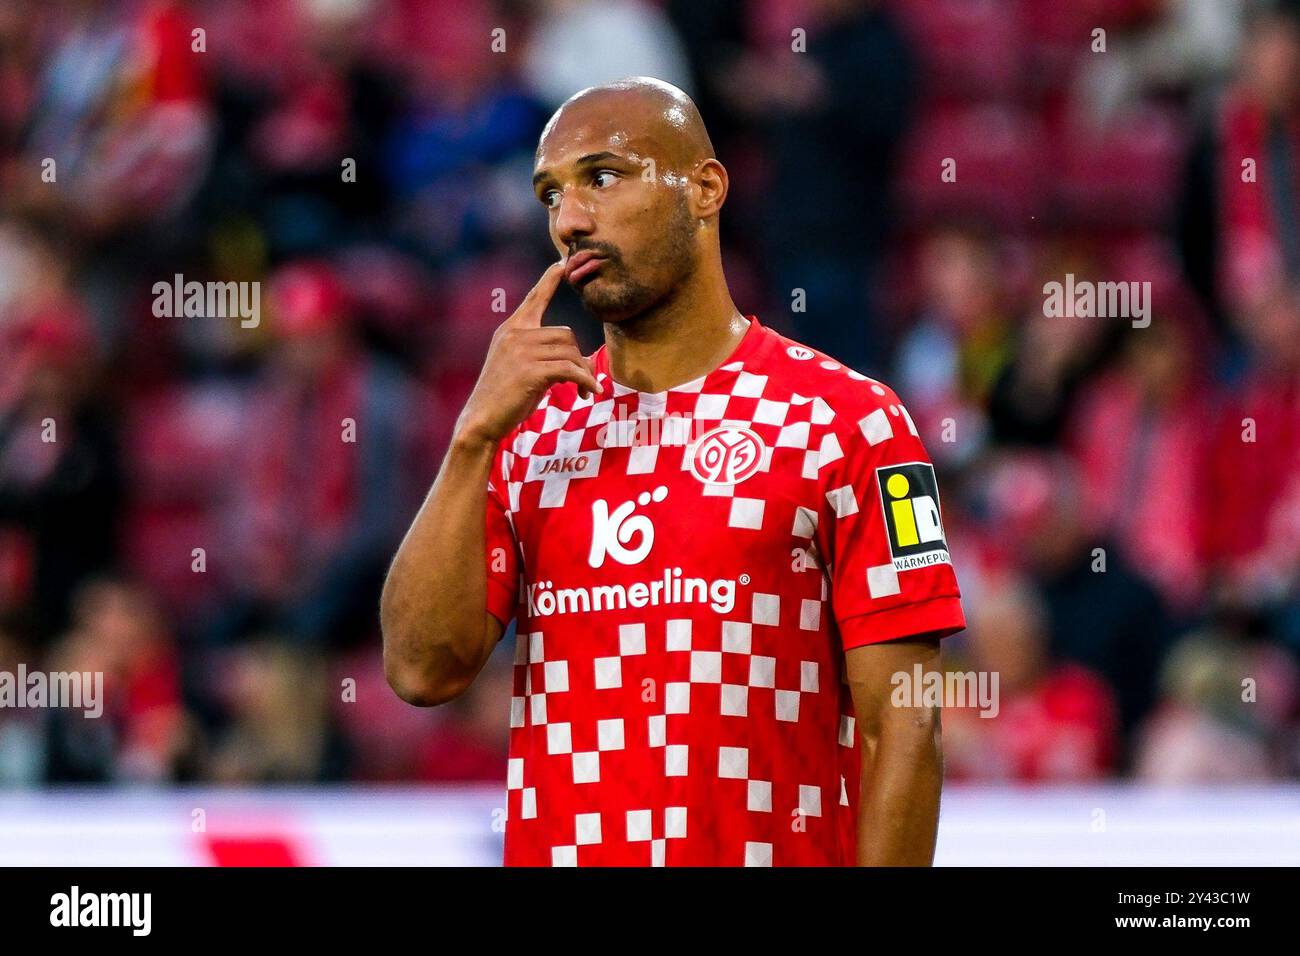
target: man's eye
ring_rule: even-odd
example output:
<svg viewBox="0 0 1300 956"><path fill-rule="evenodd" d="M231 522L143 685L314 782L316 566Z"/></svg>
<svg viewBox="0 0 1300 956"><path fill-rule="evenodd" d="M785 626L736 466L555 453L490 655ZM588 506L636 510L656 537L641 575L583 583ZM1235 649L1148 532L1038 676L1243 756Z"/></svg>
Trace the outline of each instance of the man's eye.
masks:
<svg viewBox="0 0 1300 956"><path fill-rule="evenodd" d="M554 208L559 197L559 192L556 190L548 190L540 197L544 206L549 209Z"/></svg>
<svg viewBox="0 0 1300 956"><path fill-rule="evenodd" d="M598 188L608 185L617 179L616 173L606 170L602 170L597 173L593 179L593 181ZM608 179L603 178L608 177Z"/></svg>

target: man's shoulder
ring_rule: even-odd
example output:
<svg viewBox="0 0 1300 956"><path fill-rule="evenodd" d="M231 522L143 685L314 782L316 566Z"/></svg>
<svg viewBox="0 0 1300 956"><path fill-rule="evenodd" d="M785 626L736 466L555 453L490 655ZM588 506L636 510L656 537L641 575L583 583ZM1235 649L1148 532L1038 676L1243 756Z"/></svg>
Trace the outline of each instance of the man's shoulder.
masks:
<svg viewBox="0 0 1300 956"><path fill-rule="evenodd" d="M828 354L768 328L769 342L751 368L745 363L748 370L768 377L764 398L787 401L821 400L838 416L853 421L878 410L901 406L901 399L890 386L845 364Z"/></svg>

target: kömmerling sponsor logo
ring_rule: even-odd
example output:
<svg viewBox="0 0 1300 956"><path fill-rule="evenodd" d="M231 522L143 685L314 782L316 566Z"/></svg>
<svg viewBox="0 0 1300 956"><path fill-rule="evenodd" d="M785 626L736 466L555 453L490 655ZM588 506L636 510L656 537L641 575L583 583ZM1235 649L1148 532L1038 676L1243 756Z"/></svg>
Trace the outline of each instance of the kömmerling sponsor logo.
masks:
<svg viewBox="0 0 1300 956"><path fill-rule="evenodd" d="M136 937L151 935L151 893L82 893L77 885L73 885L68 893L56 893L50 899L51 908L50 925L56 927L129 927Z"/></svg>
<svg viewBox="0 0 1300 956"><path fill-rule="evenodd" d="M100 718L103 712L103 672L54 672L28 671L25 664L19 664L17 672L0 671L0 708L69 708L82 709L86 719Z"/></svg>
<svg viewBox="0 0 1300 956"><path fill-rule="evenodd" d="M1073 273L1066 273L1065 282L1049 281L1043 285L1043 316L1050 318L1130 318L1134 328L1145 328L1151 324L1151 281L1094 282L1089 280L1076 281Z"/></svg>
<svg viewBox="0 0 1300 956"><path fill-rule="evenodd" d="M241 328L256 328L260 322L260 282L185 281L182 274L176 273L171 283L160 281L153 285L154 300L152 310L154 317L186 318L228 318L239 317Z"/></svg>
<svg viewBox="0 0 1300 956"><path fill-rule="evenodd" d="M977 707L981 718L995 718L999 712L999 677L996 671L939 672L935 671L923 672L922 664L916 663L911 672L899 671L890 676L892 685L891 702L895 707L950 707L954 708Z"/></svg>

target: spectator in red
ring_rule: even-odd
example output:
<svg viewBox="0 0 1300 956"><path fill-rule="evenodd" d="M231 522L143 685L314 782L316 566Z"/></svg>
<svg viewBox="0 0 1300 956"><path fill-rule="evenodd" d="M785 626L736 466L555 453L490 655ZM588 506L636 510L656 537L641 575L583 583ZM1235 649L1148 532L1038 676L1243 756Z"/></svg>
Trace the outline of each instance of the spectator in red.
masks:
<svg viewBox="0 0 1300 956"><path fill-rule="evenodd" d="M125 226L164 219L179 211L193 194L208 161L212 143L212 120L206 97L206 84L188 19L176 0L116 4L95 1L75 5L41 80L40 106L35 110L23 160L38 169L47 158L55 161L58 189L47 182L24 176L20 206L71 220L93 235L109 234Z"/></svg>
<svg viewBox="0 0 1300 956"><path fill-rule="evenodd" d="M1209 474L1211 507L1205 511L1209 527L1209 552L1226 592L1238 600L1257 605L1278 599L1295 586L1300 557L1300 442L1300 295L1294 287L1278 286L1256 306L1242 310L1238 327L1249 357L1248 370L1227 401L1215 428Z"/></svg>
<svg viewBox="0 0 1300 956"><path fill-rule="evenodd" d="M1201 358L1207 351L1194 334L1188 318L1166 314L1156 316L1148 328L1129 328L1117 363L1083 388L1067 441L1078 463L1083 497L1080 503L1088 526L1116 542L1134 568L1159 589L1171 610L1193 615L1205 592L1207 572L1203 528L1211 503L1205 496L1204 478L1208 449L1206 424L1215 406Z"/></svg>
<svg viewBox="0 0 1300 956"><path fill-rule="evenodd" d="M110 568L115 559L122 489L116 431L93 389L95 341L76 303L54 299L12 326L0 341L5 367L0 373L0 539L0 562L26 568L10 576L26 582L38 643L45 644L67 624L70 595L89 574Z"/></svg>
<svg viewBox="0 0 1300 956"><path fill-rule="evenodd" d="M176 781L190 777L197 731L182 704L179 651L152 597L134 583L105 577L88 583L76 596L73 625L44 662L48 670L103 673L103 718L87 721L79 711L50 710L46 775L49 782Z"/></svg>
<svg viewBox="0 0 1300 956"><path fill-rule="evenodd" d="M402 517L394 505L408 445L407 418L411 400L409 383L400 371L362 348L352 327L348 294L332 268L321 263L301 262L282 267L269 281L269 320L277 341L251 397L243 454L228 511L230 558L224 565L235 600L234 612L218 625L218 636L229 639L252 628L268 627L300 641L354 641L368 633L375 617L370 602Z"/></svg>
<svg viewBox="0 0 1300 956"><path fill-rule="evenodd" d="M1053 659L1077 663L1104 677L1115 691L1121 728L1127 733L1146 713L1154 700L1154 682L1159 662L1174 629L1157 591L1133 568L1121 548L1086 525L1080 506L1080 479L1074 462L1062 455L1021 453L992 461L987 477L987 533L1002 545L1009 565L1026 574L1043 597L1048 623L1049 650Z"/></svg>
<svg viewBox="0 0 1300 956"><path fill-rule="evenodd" d="M1108 774L1118 752L1118 718L1112 692L1102 678L1078 664L1051 662L1048 651L1046 608L1027 583L1008 576L990 584L973 607L966 663L979 675L998 675L997 694L992 707L944 705L945 774L952 779L1039 781L1086 781Z"/></svg>
<svg viewBox="0 0 1300 956"><path fill-rule="evenodd" d="M1224 312L1257 305L1260 297L1279 281L1300 279L1300 2L1288 0L1259 8L1248 23L1236 78L1190 156L1180 232L1189 279Z"/></svg>

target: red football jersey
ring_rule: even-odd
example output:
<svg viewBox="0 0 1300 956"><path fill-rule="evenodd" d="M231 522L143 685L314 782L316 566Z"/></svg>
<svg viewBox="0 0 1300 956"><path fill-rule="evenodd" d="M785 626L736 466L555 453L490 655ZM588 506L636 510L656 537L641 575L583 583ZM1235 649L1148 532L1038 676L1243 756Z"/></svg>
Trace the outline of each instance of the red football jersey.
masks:
<svg viewBox="0 0 1300 956"><path fill-rule="evenodd" d="M557 384L500 446L489 487L487 538L489 611L505 624L517 617L514 695L511 702L505 852L506 865L851 865L855 862L860 746L844 666L844 649L925 632L952 633L964 627L959 591L943 532L933 468L909 415L891 389L765 327L750 315L750 327L730 358L704 377L657 394L638 392L611 380L605 348L592 356L603 393L583 400L572 383Z"/></svg>

